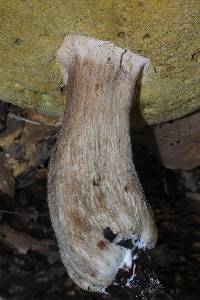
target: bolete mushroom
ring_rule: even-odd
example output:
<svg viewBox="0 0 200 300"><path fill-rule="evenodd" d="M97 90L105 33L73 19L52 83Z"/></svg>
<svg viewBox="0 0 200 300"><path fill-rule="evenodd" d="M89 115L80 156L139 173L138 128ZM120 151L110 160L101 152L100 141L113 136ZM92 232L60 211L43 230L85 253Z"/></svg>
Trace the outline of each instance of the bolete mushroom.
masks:
<svg viewBox="0 0 200 300"><path fill-rule="evenodd" d="M109 292L109 288L113 286L127 288L134 285L136 262L139 255L155 245L157 237L157 233L151 209L145 198L132 158L129 117L134 98L136 97L138 82L144 79L150 63L148 59L116 46L113 43L83 36L66 36L63 43L57 52L57 58L60 64L63 77L63 82L67 92L67 103L62 127L53 153L50 162L48 180L48 199L51 218L58 242L62 260L71 278L83 289L99 292Z"/></svg>

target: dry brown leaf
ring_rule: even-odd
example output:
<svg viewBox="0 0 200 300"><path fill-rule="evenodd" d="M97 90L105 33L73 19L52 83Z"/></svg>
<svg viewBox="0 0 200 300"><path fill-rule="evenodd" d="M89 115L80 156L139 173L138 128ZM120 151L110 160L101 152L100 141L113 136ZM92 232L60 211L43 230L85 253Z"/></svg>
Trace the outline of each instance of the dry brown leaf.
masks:
<svg viewBox="0 0 200 300"><path fill-rule="evenodd" d="M15 180L13 177L12 173L9 169L5 162L4 156L0 152L0 192L1 192L10 196L11 197L15 196L14 195L15 187Z"/></svg>
<svg viewBox="0 0 200 300"><path fill-rule="evenodd" d="M20 232L14 229L7 224L4 224L0 225L0 242L11 248L15 249L18 252L22 254L26 254L29 250L40 252L44 254L48 251L51 249L49 248L55 245L55 244L53 240L44 239L40 240L33 237L25 233Z"/></svg>
<svg viewBox="0 0 200 300"><path fill-rule="evenodd" d="M13 174L14 178L31 171L36 168L41 164L49 157L51 148L55 139L53 137L57 131L56 127L46 125L34 122L27 122L20 118L16 117L17 118L7 118L7 126L5 130L1 133L0 140L0 145L2 150L5 154L5 158L6 162ZM37 114L33 112L34 117ZM40 118L42 118L40 114ZM49 120L51 119L49 116Z"/></svg>
<svg viewBox="0 0 200 300"><path fill-rule="evenodd" d="M61 125L61 119L59 117L46 115L37 113L32 110L28 109L27 109L24 111L26 118L39 123L50 126L54 126L57 127Z"/></svg>
<svg viewBox="0 0 200 300"><path fill-rule="evenodd" d="M190 170L200 165L200 111L180 119L162 124L154 127L155 131L155 135L159 150L161 159L164 166L173 169L179 169Z"/></svg>

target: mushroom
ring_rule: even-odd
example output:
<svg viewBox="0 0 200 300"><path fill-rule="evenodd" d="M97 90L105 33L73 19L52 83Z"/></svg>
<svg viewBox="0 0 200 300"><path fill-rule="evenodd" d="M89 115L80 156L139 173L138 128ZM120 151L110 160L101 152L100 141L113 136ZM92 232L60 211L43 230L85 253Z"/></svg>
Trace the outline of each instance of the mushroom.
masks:
<svg viewBox="0 0 200 300"><path fill-rule="evenodd" d="M48 175L48 199L51 219L57 239L62 260L70 277L83 289L103 293L109 292L109 287L113 286L126 288L134 285L135 270L140 253L144 253L156 245L157 233L151 209L145 198L133 161L130 134L130 113L133 100L136 96L138 84L144 77L150 63L149 59L140 56L117 46L110 42L83 36L70 35L66 37L63 43L57 52L57 59L61 67L64 88L67 92L67 101L63 124L59 134L55 148L51 156Z"/></svg>

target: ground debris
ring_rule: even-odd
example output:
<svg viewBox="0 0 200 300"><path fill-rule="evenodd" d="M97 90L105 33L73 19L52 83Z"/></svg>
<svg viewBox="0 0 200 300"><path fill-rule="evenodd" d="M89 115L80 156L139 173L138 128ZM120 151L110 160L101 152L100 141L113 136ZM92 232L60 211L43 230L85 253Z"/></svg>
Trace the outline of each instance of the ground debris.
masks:
<svg viewBox="0 0 200 300"><path fill-rule="evenodd" d="M160 160L165 167L172 169L176 169L191 170L196 167L200 166L200 109L199 111L176 120L163 123L158 125L152 126L146 126L139 128L133 128L134 134L134 142L147 147L159 157L160 157Z"/></svg>
<svg viewBox="0 0 200 300"><path fill-rule="evenodd" d="M11 197L13 197L15 192L15 180L11 171L7 165L6 162L4 155L0 151L0 192L8 195Z"/></svg>
<svg viewBox="0 0 200 300"><path fill-rule="evenodd" d="M16 250L18 253L22 254L26 254L30 250L42 253L47 255L50 250L52 246L55 246L55 242L51 240L45 239L40 240L33 237L25 233L20 232L12 228L7 224L1 224L0 227L0 239L1 243Z"/></svg>
<svg viewBox="0 0 200 300"><path fill-rule="evenodd" d="M29 177L29 174L33 172L49 158L52 147L55 142L56 138L55 136L58 130L56 127L58 122L57 118L43 115L27 109L23 110L12 105L4 107L3 102L0 102L1 106L0 107L1 111L5 113L3 118L3 114L0 119L1 124L0 129L0 192L7 193L10 197L14 197L15 180L19 183L20 179L23 178Z"/></svg>
<svg viewBox="0 0 200 300"><path fill-rule="evenodd" d="M106 294L102 295L90 294L79 289L68 276L61 262L48 212L46 184L48 159L56 139L56 134L58 130L56 121L42 120L42 116L33 113L32 117L21 109L8 105L3 108L0 101L0 167L2 171L0 175L0 299L7 300L97 300L104 299L123 300L134 300L136 296L130 293L111 296ZM139 143L134 148L134 153L137 169L147 198L152 206L156 219L158 230L158 240L156 248L151 253L154 259L158 276L163 288L160 294L152 297L152 300L198 300L200 292L199 284L200 280L199 266L200 260L199 245L200 203L199 199L200 189L200 167L196 168L190 171L170 170L163 167L158 158L145 143ZM107 238L112 240L116 237L107 227L104 233ZM1 184L6 177L7 187ZM9 175L12 179L11 183L7 180ZM19 118L32 120L28 122ZM7 115L14 114L17 118Z"/></svg>

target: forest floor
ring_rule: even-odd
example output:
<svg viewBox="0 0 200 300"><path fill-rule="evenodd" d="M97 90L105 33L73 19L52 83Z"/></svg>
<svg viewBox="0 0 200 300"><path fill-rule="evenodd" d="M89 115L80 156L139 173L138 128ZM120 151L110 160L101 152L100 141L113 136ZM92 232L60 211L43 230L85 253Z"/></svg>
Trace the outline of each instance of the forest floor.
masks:
<svg viewBox="0 0 200 300"><path fill-rule="evenodd" d="M52 118L47 118L0 102L0 300L73 300L80 299L91 300L104 299L108 297L88 293L79 289L68 276L60 260L56 241L49 216L47 201L47 169L49 156L56 139L56 135L58 130L55 126L56 120ZM158 231L158 241L153 253L158 275L163 287L162 291L152 299L157 300L198 300L200 293L200 274L199 270L200 252L199 226L200 222L200 167L191 171L173 170L166 169L160 164L157 156L143 146L137 145L135 149L135 155L136 165L146 196L152 207L155 215ZM126 295L123 299L133 299L132 295ZM122 299L121 295L109 299Z"/></svg>

